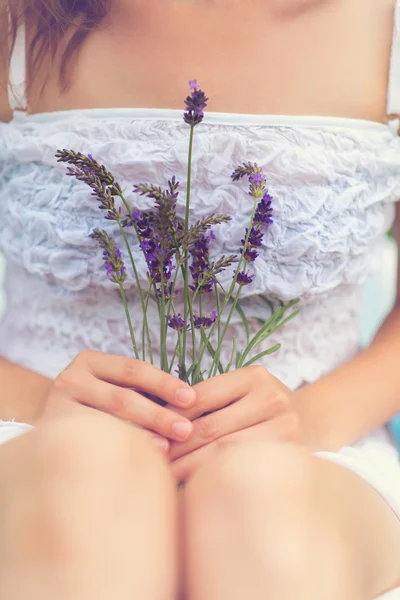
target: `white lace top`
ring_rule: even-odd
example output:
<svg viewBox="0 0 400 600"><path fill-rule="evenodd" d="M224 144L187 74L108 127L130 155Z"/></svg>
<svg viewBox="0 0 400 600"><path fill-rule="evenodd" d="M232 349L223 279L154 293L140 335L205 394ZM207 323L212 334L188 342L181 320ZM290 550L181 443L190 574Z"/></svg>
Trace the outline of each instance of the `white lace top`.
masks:
<svg viewBox="0 0 400 600"><path fill-rule="evenodd" d="M192 218L199 218L214 211L231 214L232 221L215 229L214 253L237 253L251 209L245 183L231 183L230 174L243 161L257 162L264 170L273 199L274 223L269 229L255 267L256 277L253 284L244 289L246 314L264 314L258 294L285 300L301 297L301 312L268 343L282 342L282 349L265 359L266 367L294 389L303 382L313 381L353 355L359 346L358 322L361 284L379 262L380 249L394 218L394 204L400 196L400 139L397 135L397 118L387 125L354 119L311 117L280 117L206 113L204 122L196 128L193 165ZM131 201L140 209L152 202L132 194L132 183L151 182L163 186L174 173L185 190L189 128L182 120L183 111L135 109L83 110L34 115L16 110L13 122L0 125L0 247L7 259L6 284L7 308L0 326L0 355L53 377L84 347L121 354L131 354L128 331L117 290L105 277L100 251L88 236L94 227L108 225L85 184L65 176L65 166L56 163L55 152L60 147L90 153L113 172ZM400 2L397 10L387 114L400 113ZM134 284L127 290L133 317L140 310ZM137 250L138 269L145 281L146 265ZM22 107L21 86L13 86L14 97ZM244 334L236 321L231 328L242 342Z"/></svg>

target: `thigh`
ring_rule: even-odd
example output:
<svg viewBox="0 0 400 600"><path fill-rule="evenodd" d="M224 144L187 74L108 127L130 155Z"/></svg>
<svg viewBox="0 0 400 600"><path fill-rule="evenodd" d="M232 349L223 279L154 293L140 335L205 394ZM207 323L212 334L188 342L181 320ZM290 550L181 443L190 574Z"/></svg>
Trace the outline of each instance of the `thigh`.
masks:
<svg viewBox="0 0 400 600"><path fill-rule="evenodd" d="M140 584L146 591L161 581L167 598L171 597L175 584L177 532L175 487L166 462L138 429L102 413L89 410L86 414L70 415L41 424L34 430L0 445L0 595L2 599L24 597L18 586L35 588L39 599L38 575L48 581L49 589L56 585L52 577L65 581L74 574L74 581L87 578L90 571L100 580L117 582L132 590ZM150 598L152 594L145 592L143 598Z"/></svg>
<svg viewBox="0 0 400 600"><path fill-rule="evenodd" d="M331 552L326 552L327 560L333 559L334 552L344 554L350 570L361 580L363 588L373 597L400 584L400 521L389 506L375 490L355 473L324 458L315 456L295 446L272 443L254 443L221 450L210 462L203 465L189 482L185 491L187 536L196 536L199 546L197 550L190 539L186 539L191 563L199 559L200 553L212 547L212 542L203 531L219 524L236 532L229 540L244 539L242 530L263 540L265 551L274 562L280 547L282 556L292 553L286 562L291 565L303 560L302 553L314 549L315 554L322 552L322 542L331 544ZM225 538L230 538L225 528Z"/></svg>

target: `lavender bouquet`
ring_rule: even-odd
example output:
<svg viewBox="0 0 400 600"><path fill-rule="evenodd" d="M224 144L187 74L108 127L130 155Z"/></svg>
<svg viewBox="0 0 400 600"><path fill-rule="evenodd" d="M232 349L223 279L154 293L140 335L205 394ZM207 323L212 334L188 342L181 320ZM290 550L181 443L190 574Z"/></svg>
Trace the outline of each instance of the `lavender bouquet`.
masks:
<svg viewBox="0 0 400 600"><path fill-rule="evenodd" d="M240 295L243 287L251 285L254 278L249 265L258 259L258 252L268 228L272 222L272 198L266 188L266 179L260 167L255 163L245 162L234 170L230 178L235 182L247 177L253 205L250 221L244 232L237 255L211 257L210 243L215 237L215 229L232 218L227 214L212 214L194 223L190 222L191 177L192 155L195 128L202 123L208 99L195 80L189 82L191 93L186 99L183 118L189 129L188 163L185 214L180 216L177 212L177 203L179 183L173 176L165 189L149 183L134 185L134 192L154 200L154 209L138 211L128 203L121 187L109 171L91 156L70 150L59 150L56 155L58 161L68 163L67 174L88 185L107 221L113 221L118 225L132 269L142 309L139 340L135 334L138 330L137 324L133 326L124 285L128 277L123 254L106 229L95 229L90 235L103 250L104 266L108 277L119 289L131 337L134 356L154 363L154 346L160 357L159 368L170 373L176 372L182 380L192 384L232 369L249 366L278 349L280 345L258 351L260 345L298 312L291 311L297 300L275 306L269 299L263 298L269 309L268 319L264 320L246 315L240 303ZM238 349L236 337L227 342L232 345L228 364L221 363L221 352L234 312L239 315L246 334L246 346ZM142 252L147 265L147 287L143 290L130 244L132 236ZM156 303L159 319L159 340L151 339L148 317L149 302ZM233 272L229 289L225 289L220 282L220 274L229 269ZM215 309L210 313L204 313L203 303L206 295L215 301ZM182 296L183 314L176 309L178 294ZM258 322L257 330L251 334L250 320ZM171 346L169 337L173 335L172 353L166 349ZM115 200L119 198L121 202L118 208Z"/></svg>

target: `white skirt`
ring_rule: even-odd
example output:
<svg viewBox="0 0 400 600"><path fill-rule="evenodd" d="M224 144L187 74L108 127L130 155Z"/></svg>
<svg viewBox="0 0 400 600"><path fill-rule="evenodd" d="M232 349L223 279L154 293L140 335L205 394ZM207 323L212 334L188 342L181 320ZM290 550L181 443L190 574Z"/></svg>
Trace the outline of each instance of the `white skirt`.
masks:
<svg viewBox="0 0 400 600"><path fill-rule="evenodd" d="M352 446L342 448L337 452L317 452L316 455L329 460L350 470L358 475L374 488L388 504L400 520L400 462L398 453L388 428L382 427L361 440ZM4 443L33 429L30 425L11 421L7 422L0 420L0 444Z"/></svg>

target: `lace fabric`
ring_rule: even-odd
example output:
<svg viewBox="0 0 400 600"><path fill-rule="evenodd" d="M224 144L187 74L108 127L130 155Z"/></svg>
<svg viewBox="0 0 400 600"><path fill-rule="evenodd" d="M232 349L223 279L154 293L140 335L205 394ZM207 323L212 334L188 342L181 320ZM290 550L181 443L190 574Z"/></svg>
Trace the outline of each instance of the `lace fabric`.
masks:
<svg viewBox="0 0 400 600"><path fill-rule="evenodd" d="M278 354L267 358L267 367L292 387L315 379L353 355L358 345L357 323L360 284L374 268L384 236L393 221L394 203L400 195L400 141L385 128L278 126L263 124L205 123L196 130L193 164L192 220L216 211L231 215L232 221L216 228L212 251L217 255L237 252L252 209L245 182L233 183L229 174L245 160L258 162L266 174L274 208L274 223L269 229L255 267L256 281L242 292L247 312L256 308L259 294L284 300L301 297L301 314L284 327L275 338L284 344ZM55 150L64 146L92 154L115 174L130 201L139 209L148 208L152 201L132 194L132 183L153 182L163 186L174 173L181 182L182 190L178 205L183 213L188 143L187 126L173 119L91 118L78 112L55 120L25 119L1 126L0 179L1 200L0 245L8 262L6 281L9 302L0 330L0 353L52 377L65 367L77 352L85 347L125 354L130 347L116 289L105 277L100 252L88 235L95 226L105 227L120 241L113 223L107 223L86 185L65 176L65 166L55 163ZM137 295L132 283L128 292L134 316L138 312ZM145 282L146 266L138 248L135 252L141 278ZM239 324L233 323L231 334L241 336ZM221 282L229 284L230 273Z"/></svg>

